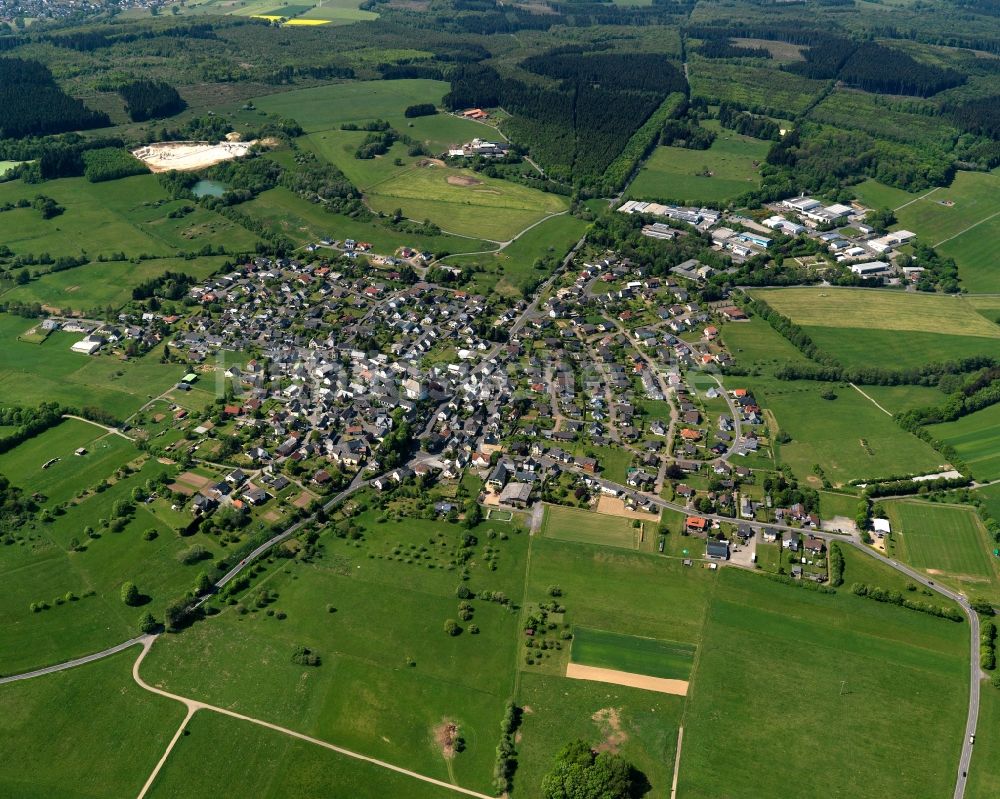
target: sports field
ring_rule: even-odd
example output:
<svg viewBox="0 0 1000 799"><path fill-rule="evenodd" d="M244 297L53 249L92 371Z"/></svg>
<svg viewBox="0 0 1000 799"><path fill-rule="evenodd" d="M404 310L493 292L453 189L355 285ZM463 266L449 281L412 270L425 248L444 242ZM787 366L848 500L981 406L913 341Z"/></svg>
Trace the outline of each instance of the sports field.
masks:
<svg viewBox="0 0 1000 799"><path fill-rule="evenodd" d="M884 504L891 522L898 556L917 568L948 574L965 583L989 582L995 577L990 554L986 547L985 533L974 511L970 508L915 501L892 501Z"/></svg>
<svg viewBox="0 0 1000 799"><path fill-rule="evenodd" d="M754 293L778 311L803 327L819 348L849 366L879 365L886 368L915 366L977 354L987 355L995 352L1000 342L1000 326L986 318L962 298L935 294L892 292L876 290L822 287L761 290Z"/></svg>
<svg viewBox="0 0 1000 799"><path fill-rule="evenodd" d="M696 649L695 645L630 635L578 626L573 629L573 640L571 652L571 662L580 664L669 679L685 680L689 679Z"/></svg>
<svg viewBox="0 0 1000 799"><path fill-rule="evenodd" d="M1000 405L993 405L955 421L930 426L928 429L932 436L953 446L962 460L966 463L975 478L982 481L986 481L1000 478Z"/></svg>
<svg viewBox="0 0 1000 799"><path fill-rule="evenodd" d="M899 474L901 463L911 473L932 473L943 464L943 457L926 443L903 430L885 413L851 387L839 385L834 388L835 399L829 400L820 396L827 384L805 381L753 380L750 384L762 406L774 415L779 429L791 437L791 441L777 445L779 463L788 464L799 478L818 489L821 485L812 468L818 463L835 486L857 479L867 479Z"/></svg>
<svg viewBox="0 0 1000 799"><path fill-rule="evenodd" d="M701 125L718 133L709 150L695 150L678 147L657 147L626 192L626 197L649 200L659 199L686 202L723 204L759 186L759 166L765 159L770 143L742 135L720 127L716 120L707 120Z"/></svg>
<svg viewBox="0 0 1000 799"><path fill-rule="evenodd" d="M631 549L637 549L639 545L639 529L632 526L632 520L585 510L547 504L541 532L547 538Z"/></svg>

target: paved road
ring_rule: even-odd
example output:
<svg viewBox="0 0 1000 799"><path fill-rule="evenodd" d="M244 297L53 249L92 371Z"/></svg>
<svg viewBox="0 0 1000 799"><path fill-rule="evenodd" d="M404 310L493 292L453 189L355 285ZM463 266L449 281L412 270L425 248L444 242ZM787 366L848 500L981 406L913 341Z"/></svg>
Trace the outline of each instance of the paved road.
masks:
<svg viewBox="0 0 1000 799"><path fill-rule="evenodd" d="M106 658L143 641L146 636L139 636L107 649L72 660L28 672L6 677L0 678L0 685L16 682L65 670Z"/></svg>

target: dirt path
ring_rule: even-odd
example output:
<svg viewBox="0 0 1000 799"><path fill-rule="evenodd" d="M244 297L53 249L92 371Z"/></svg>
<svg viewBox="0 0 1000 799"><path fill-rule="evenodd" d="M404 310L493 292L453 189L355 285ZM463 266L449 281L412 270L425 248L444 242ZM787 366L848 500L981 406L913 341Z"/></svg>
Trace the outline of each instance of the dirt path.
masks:
<svg viewBox="0 0 1000 799"><path fill-rule="evenodd" d="M683 726L678 728L678 734L672 780L671 791L670 795L671 799L676 799L677 790L681 757L683 734Z"/></svg>
<svg viewBox="0 0 1000 799"><path fill-rule="evenodd" d="M567 665L566 678L593 681L626 686L675 695L686 696L688 689L689 681L654 677L611 669L594 667L571 663Z"/></svg>
<svg viewBox="0 0 1000 799"><path fill-rule="evenodd" d="M475 799L494 799L496 798L455 785L352 751L304 734L269 722L168 692L148 684L140 677L140 667L157 636L148 636L143 639L143 648L132 669L133 678L140 687L157 695L180 702L187 708L187 715L157 765L151 773L137 799L142 799L156 780L155 779L190 719L196 711L203 710L214 712L263 727L320 746L336 753L380 767Z"/></svg>
<svg viewBox="0 0 1000 799"><path fill-rule="evenodd" d="M942 187L935 187L929 191L925 194L910 201L892 210L894 211L898 211L924 199L940 189Z"/></svg>
<svg viewBox="0 0 1000 799"><path fill-rule="evenodd" d="M853 383L848 384L860 394L871 402L880 410L892 418L893 414L882 406L869 395Z"/></svg>

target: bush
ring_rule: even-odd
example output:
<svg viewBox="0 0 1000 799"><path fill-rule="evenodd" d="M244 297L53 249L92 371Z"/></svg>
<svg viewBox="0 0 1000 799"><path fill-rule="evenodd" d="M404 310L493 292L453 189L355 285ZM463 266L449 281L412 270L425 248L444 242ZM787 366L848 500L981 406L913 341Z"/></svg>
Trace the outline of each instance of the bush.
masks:
<svg viewBox="0 0 1000 799"><path fill-rule="evenodd" d="M404 117L409 118L417 118L417 117L433 115L437 113L436 107L431 103L424 103L408 106L404 112Z"/></svg>
<svg viewBox="0 0 1000 799"><path fill-rule="evenodd" d="M316 653L307 647L300 645L294 651L291 658L292 662L299 665L317 667L321 665L321 657Z"/></svg>
<svg viewBox="0 0 1000 799"><path fill-rule="evenodd" d="M129 606L134 606L138 604L140 599L140 595L138 590L134 583L130 582L126 582L122 584L120 593L123 603Z"/></svg>
<svg viewBox="0 0 1000 799"><path fill-rule="evenodd" d="M462 630L455 620L451 619L447 619L444 625L444 630L448 635L453 637L459 635Z"/></svg>

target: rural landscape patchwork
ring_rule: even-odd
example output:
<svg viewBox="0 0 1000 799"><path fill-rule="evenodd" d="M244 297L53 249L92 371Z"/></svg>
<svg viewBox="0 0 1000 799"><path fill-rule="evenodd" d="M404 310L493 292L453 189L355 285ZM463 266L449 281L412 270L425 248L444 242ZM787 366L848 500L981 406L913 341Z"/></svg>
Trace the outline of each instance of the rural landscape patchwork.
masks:
<svg viewBox="0 0 1000 799"><path fill-rule="evenodd" d="M1000 795L1000 677L996 613L1000 600L1000 2L975 0L0 0L0 796L4 799L491 799L997 799Z"/></svg>

